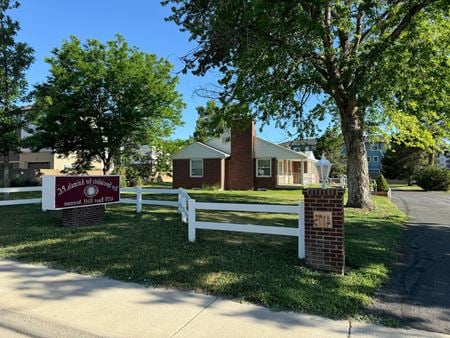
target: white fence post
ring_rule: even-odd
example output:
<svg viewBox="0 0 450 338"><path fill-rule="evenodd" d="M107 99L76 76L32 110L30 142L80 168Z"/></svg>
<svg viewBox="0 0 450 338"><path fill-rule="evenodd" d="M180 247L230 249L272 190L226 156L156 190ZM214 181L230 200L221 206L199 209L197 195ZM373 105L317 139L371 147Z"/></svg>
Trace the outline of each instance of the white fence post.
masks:
<svg viewBox="0 0 450 338"><path fill-rule="evenodd" d="M141 213L142 209L142 187L138 186L136 192L136 213Z"/></svg>
<svg viewBox="0 0 450 338"><path fill-rule="evenodd" d="M299 211L298 218L299 216L298 225L299 230L298 237L298 255L299 259L304 259L305 257L305 213L304 204L302 201L299 206Z"/></svg>
<svg viewBox="0 0 450 338"><path fill-rule="evenodd" d="M195 226L196 218L196 201L192 199L191 199L189 200L188 201L188 239L190 242L194 242L196 238L196 230Z"/></svg>
<svg viewBox="0 0 450 338"><path fill-rule="evenodd" d="M182 195L182 188L178 188L178 213L181 213L182 212L183 200L184 199Z"/></svg>

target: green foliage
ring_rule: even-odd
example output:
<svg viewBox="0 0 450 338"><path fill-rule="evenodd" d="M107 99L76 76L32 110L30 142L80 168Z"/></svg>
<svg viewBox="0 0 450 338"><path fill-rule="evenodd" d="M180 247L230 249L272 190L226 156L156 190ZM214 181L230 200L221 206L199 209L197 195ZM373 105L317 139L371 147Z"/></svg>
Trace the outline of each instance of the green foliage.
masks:
<svg viewBox="0 0 450 338"><path fill-rule="evenodd" d="M450 137L450 108L448 104L450 100L450 23L448 16L437 10L430 10L425 13L420 13L412 23L407 33L400 36L398 43L391 48L382 63L382 72L388 74L392 80L382 84L382 88L379 92L382 97L380 101L386 111L390 127L398 133L397 138L403 142L406 146L414 148L421 148L428 151L434 151L438 150L443 139Z"/></svg>
<svg viewBox="0 0 450 338"><path fill-rule="evenodd" d="M376 179L376 187L377 191L386 192L390 191L389 190L389 186L385 178L381 173Z"/></svg>
<svg viewBox="0 0 450 338"><path fill-rule="evenodd" d="M49 147L59 154L76 154L80 162L88 163L94 160L101 160L107 173L113 162L118 161L124 151L131 153L144 144L151 144L160 138L169 136L174 127L181 124L181 110L184 106L180 94L175 90L179 79L171 75L172 65L166 60L140 51L134 47L129 47L124 38L117 34L116 39L103 44L96 40L88 40L83 44L74 36L52 51L54 56L46 59L50 66L50 73L46 82L37 86L34 95L36 102L36 114L34 122L38 128L32 139L36 148Z"/></svg>
<svg viewBox="0 0 450 338"><path fill-rule="evenodd" d="M11 187L24 187L37 186L41 185L41 181L40 180L36 178L32 178L24 176L16 176L11 179L10 184Z"/></svg>
<svg viewBox="0 0 450 338"><path fill-rule="evenodd" d="M7 164L9 151L20 151L20 144L21 140L18 131L24 124L20 117L21 111L16 104L26 99L27 85L25 73L34 60L33 55L34 50L25 43L16 41L16 37L20 28L19 23L9 16L8 12L19 7L18 1L4 0L0 0L0 155L3 155L5 163ZM4 176L5 178L9 177L9 166L6 164ZM9 182L6 179L3 185L8 186Z"/></svg>
<svg viewBox="0 0 450 338"><path fill-rule="evenodd" d="M322 136L317 139L316 150L315 148L314 154L317 159L320 159L322 154L332 163L332 167L330 177L339 177L339 176L347 173L346 158L344 152L345 146L343 138L337 127L331 127L326 130Z"/></svg>
<svg viewBox="0 0 450 338"><path fill-rule="evenodd" d="M186 71L190 70L197 75L202 75L211 69L218 69L223 75L220 81L222 87L218 97L224 107L239 103L246 103L251 109L253 117L267 123L273 119L276 125L283 127L290 124L303 135L313 134L317 125L329 112L339 120L348 153L350 206L370 207L366 153L364 149L364 132L385 122L386 112L383 105L389 100L396 109L409 116L414 113L394 104L403 102L403 96L397 95L410 91L406 90L395 91L399 79L391 73L400 62L399 69L411 67L406 81L400 85L405 88L410 84L420 86L423 75L412 59L396 58L387 72L385 62L393 58L397 49L409 50L414 55L412 46L419 46L422 41L420 34L412 34L412 23L418 22L431 31L440 30L443 20L434 20L435 16L445 20L448 10L448 1L359 1L300 1L164 0L163 4L172 6L172 15L168 19L180 25L200 45L190 54L185 56ZM428 62L432 64L442 62L442 55L449 56L448 43L442 45L440 39L429 39L434 49L441 49L442 53L419 53L420 64ZM310 98L314 98L320 102L314 109L305 109ZM441 82L432 80L440 93L449 92ZM425 95L436 89L424 86L414 89ZM419 108L417 120L423 116ZM430 126L434 119L429 119ZM449 35L447 29L443 33ZM428 116L428 108L424 114Z"/></svg>
<svg viewBox="0 0 450 338"><path fill-rule="evenodd" d="M142 168L130 166L120 166L114 170L114 174L119 175L120 177L120 187L129 187L142 186L149 177L144 175L147 173Z"/></svg>
<svg viewBox="0 0 450 338"><path fill-rule="evenodd" d="M215 101L209 100L205 107L199 106L197 110L199 116L196 122L196 125L193 137L196 141L203 142L211 138L217 137L229 131L231 128L236 129L242 128L248 126L248 122L251 118L248 105L244 104L238 104L234 103L226 106L218 106Z"/></svg>
<svg viewBox="0 0 450 338"><path fill-rule="evenodd" d="M403 135L399 137L395 135L391 137L391 141L388 148L385 153L382 162L382 171L385 176L390 179L407 179L410 184L414 175L420 168L427 165L429 153L424 149L412 146L404 142L405 138Z"/></svg>
<svg viewBox="0 0 450 338"><path fill-rule="evenodd" d="M221 190L221 185L219 184L212 185L202 184L201 190L202 188L202 190L211 191L217 191Z"/></svg>
<svg viewBox="0 0 450 338"><path fill-rule="evenodd" d="M423 189L427 191L446 191L450 189L450 170L445 168L441 168L434 166L429 166L422 169L416 174L415 179L417 184Z"/></svg>

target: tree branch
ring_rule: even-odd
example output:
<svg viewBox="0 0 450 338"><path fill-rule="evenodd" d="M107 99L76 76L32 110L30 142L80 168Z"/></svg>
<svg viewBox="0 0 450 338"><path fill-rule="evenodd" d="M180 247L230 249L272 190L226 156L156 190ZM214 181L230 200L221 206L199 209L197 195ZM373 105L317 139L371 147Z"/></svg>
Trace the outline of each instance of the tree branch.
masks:
<svg viewBox="0 0 450 338"><path fill-rule="evenodd" d="M366 56L366 60L370 60L373 65L383 53L394 41L398 39L400 35L408 26L411 22L414 17L422 10L429 5L437 0L423 0L411 6L407 12L403 17L398 24L386 38L375 45L371 49ZM366 68L371 65L366 62L362 62L356 71L354 80L351 86L360 85L362 81Z"/></svg>

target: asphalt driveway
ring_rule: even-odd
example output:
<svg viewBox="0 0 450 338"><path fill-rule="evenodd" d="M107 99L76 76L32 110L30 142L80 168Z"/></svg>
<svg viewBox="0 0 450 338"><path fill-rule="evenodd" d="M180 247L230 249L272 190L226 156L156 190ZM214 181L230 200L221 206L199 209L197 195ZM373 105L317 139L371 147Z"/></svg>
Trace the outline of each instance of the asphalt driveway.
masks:
<svg viewBox="0 0 450 338"><path fill-rule="evenodd" d="M393 191L393 201L411 217L406 233L402 248L389 281L380 291L373 307L375 311L390 315L399 318L402 324L409 327L450 334L450 194L435 192L405 191Z"/></svg>

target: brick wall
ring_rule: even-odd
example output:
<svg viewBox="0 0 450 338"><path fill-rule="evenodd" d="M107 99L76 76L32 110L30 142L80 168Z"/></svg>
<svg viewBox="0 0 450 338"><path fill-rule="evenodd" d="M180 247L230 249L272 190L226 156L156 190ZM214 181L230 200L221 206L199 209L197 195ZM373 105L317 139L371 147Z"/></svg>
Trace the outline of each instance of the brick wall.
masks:
<svg viewBox="0 0 450 338"><path fill-rule="evenodd" d="M255 189L262 188L271 189L275 189L277 186L277 171L278 167L277 164L277 160L276 158L272 158L272 176L270 177L257 177L256 174L256 159L254 159L254 185Z"/></svg>
<svg viewBox="0 0 450 338"><path fill-rule="evenodd" d="M254 122L251 122L251 125L247 128L242 130L232 129L231 134L231 156L228 165L227 181L226 188L232 190L249 190L254 188L254 151L255 129Z"/></svg>
<svg viewBox="0 0 450 338"><path fill-rule="evenodd" d="M306 264L314 268L343 274L345 265L344 234L344 207L343 203L344 189L327 189L314 188L303 190L305 207L305 244ZM320 211L331 212L332 220L332 227L321 226L317 226L314 221L314 211Z"/></svg>
<svg viewBox="0 0 450 338"><path fill-rule="evenodd" d="M173 188L200 188L203 186L214 186L218 185L221 186L222 165L221 163L222 159L203 159L203 177L190 177L190 159L177 159L173 161Z"/></svg>
<svg viewBox="0 0 450 338"><path fill-rule="evenodd" d="M63 226L68 227L74 227L92 225L99 224L103 223L105 214L105 205L94 205L96 206L83 207L77 208L63 209Z"/></svg>

